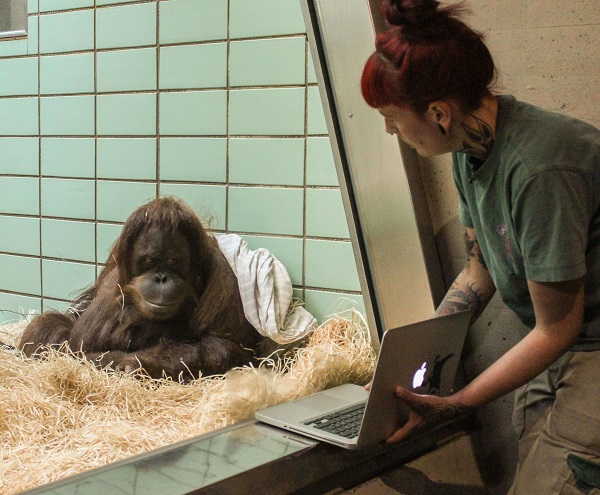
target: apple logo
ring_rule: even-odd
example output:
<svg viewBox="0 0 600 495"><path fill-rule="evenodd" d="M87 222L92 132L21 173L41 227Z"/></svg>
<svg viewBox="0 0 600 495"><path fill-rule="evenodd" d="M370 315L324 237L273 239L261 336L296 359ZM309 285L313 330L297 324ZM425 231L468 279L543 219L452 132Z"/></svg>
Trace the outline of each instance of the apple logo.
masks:
<svg viewBox="0 0 600 495"><path fill-rule="evenodd" d="M413 383L412 381L413 388L417 388L421 386L423 384L425 375L427 370L426 366L427 362L423 362L423 363L420 368L415 373L413 379Z"/></svg>

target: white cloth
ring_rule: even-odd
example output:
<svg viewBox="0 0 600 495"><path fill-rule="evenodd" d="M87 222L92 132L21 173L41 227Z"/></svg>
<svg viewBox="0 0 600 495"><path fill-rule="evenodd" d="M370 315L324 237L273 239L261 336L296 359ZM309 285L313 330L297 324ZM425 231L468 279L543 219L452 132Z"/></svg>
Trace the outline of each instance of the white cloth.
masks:
<svg viewBox="0 0 600 495"><path fill-rule="evenodd" d="M219 247L235 274L237 278L245 315L249 322L263 335L280 344L287 344L295 341L307 335L316 325L316 319L301 306L297 306L288 314L292 300L293 291L290 277L285 267L267 249L250 250L246 242L239 236L235 234L225 234L217 237Z"/></svg>

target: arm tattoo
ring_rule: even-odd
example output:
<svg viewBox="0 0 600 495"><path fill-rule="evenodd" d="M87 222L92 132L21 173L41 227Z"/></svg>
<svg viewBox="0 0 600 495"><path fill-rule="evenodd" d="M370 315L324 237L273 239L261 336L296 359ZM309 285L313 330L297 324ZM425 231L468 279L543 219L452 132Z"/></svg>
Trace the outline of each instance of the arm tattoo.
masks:
<svg viewBox="0 0 600 495"><path fill-rule="evenodd" d="M471 114L471 117L475 120L476 127L472 127L463 122L462 124L463 130L466 132L467 139L463 141L463 145L462 152L476 157L481 159L485 159L489 156L495 141L494 133L491 127L483 120Z"/></svg>
<svg viewBox="0 0 600 495"><path fill-rule="evenodd" d="M487 266L483 257L478 241L471 239L466 230L463 235L464 240L465 244L466 260L466 267L469 268L471 258L477 257L480 264L485 270L488 270Z"/></svg>
<svg viewBox="0 0 600 495"><path fill-rule="evenodd" d="M459 289L455 281L451 287L436 313L440 316L450 314L468 309L472 310L476 315L485 302L485 298L481 295L479 290L475 289L473 283L469 283L466 291Z"/></svg>

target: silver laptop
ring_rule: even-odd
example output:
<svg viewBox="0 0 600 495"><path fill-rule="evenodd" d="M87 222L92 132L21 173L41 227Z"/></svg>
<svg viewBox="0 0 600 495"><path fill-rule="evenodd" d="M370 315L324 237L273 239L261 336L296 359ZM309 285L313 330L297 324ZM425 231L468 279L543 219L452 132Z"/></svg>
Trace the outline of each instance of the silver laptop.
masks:
<svg viewBox="0 0 600 495"><path fill-rule="evenodd" d="M349 449L354 449L384 441L403 423L408 419L409 409L395 397L394 390L398 384L419 394L450 395L453 391L456 374L471 315L471 311L464 311L389 330L384 334L379 353L370 393L361 385L345 384L296 400L274 406L258 411L255 416L259 421Z"/></svg>

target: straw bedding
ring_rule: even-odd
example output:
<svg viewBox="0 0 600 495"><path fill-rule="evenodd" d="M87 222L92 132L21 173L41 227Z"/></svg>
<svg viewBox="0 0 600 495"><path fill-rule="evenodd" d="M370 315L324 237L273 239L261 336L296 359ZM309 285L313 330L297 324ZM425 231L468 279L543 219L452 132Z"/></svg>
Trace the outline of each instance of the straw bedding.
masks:
<svg viewBox="0 0 600 495"><path fill-rule="evenodd" d="M43 361L26 359L17 351L0 348L0 495L13 494L96 467L217 429L252 417L256 409L306 395L336 385L349 382L364 383L371 379L374 363L374 355L363 320L354 312L349 315L339 315L323 324L313 332L306 345L282 360L266 362L257 368L246 367L230 371L223 377L206 377L184 384L169 380L154 380L98 370L67 355L55 352ZM16 345L26 324L26 319L16 323L0 326L0 342Z"/></svg>

